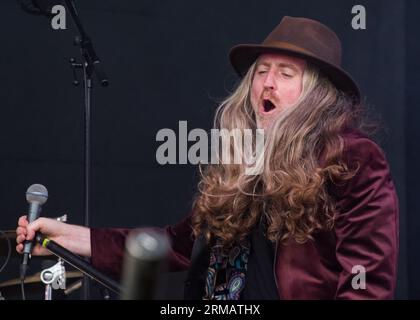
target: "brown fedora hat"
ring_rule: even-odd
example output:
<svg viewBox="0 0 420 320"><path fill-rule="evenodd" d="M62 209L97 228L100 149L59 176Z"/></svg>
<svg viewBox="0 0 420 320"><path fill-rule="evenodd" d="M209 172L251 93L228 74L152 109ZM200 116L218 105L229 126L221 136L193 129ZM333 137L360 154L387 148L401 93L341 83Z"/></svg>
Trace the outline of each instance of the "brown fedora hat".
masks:
<svg viewBox="0 0 420 320"><path fill-rule="evenodd" d="M348 73L341 68L341 43L337 35L330 29L318 21L310 19L285 16L280 23L268 36L261 44L243 44L235 46L230 50L229 57L232 65L236 72L242 77L258 57L261 53L283 53L303 58L318 67L322 73L328 77L333 84L340 90L344 91L354 99L356 103L360 102L361 95L357 84Z"/></svg>

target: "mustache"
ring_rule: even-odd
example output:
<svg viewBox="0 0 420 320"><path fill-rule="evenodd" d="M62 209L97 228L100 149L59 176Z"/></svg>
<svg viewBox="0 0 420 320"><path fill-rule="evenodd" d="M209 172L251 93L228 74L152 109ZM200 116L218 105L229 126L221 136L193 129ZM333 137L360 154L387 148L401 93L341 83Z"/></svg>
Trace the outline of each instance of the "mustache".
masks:
<svg viewBox="0 0 420 320"><path fill-rule="evenodd" d="M260 98L261 101L268 100L277 105L280 103L280 98L276 95L272 93L263 92Z"/></svg>

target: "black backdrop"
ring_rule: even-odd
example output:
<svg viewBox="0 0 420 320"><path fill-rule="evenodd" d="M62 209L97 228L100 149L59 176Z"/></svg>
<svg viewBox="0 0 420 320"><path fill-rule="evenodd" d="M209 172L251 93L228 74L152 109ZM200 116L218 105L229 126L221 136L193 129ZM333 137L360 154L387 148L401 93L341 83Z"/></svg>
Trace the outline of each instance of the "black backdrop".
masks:
<svg viewBox="0 0 420 320"><path fill-rule="evenodd" d="M400 198L400 259L397 298L420 298L420 260L418 231L420 226L419 209L416 199L420 189L417 166L420 157L417 144L420 133L416 121L419 116L416 88L419 84L416 68L420 46L416 41L420 3L413 1L372 0L368 1L274 1L248 1L90 0L76 1L82 18L109 75L111 84L108 88L95 87L92 115L93 145L92 199L91 225L127 227L148 225L163 226L177 221L189 210L196 183L196 167L189 165L160 166L154 157L159 143L155 139L157 131L163 128L171 128L177 132L178 121L187 119L189 128L210 128L217 101L224 97L237 79L228 62L227 55L229 48L235 44L260 42L284 15L303 16L320 20L335 30L343 41L344 65L359 83L371 109L381 116L386 129L379 141L387 155ZM72 75L67 59L80 55L72 43L75 29L68 16L68 30L52 30L49 19L27 15L19 9L16 1L8 0L0 3L2 36L0 62L1 79L0 102L0 198L1 202L0 229L14 229L18 216L26 211L24 193L30 184L37 182L47 186L50 196L43 214L52 217L67 213L71 223L83 223L83 148L83 89L71 87ZM357 4L365 5L367 13L367 30L353 30L351 26L351 8ZM17 276L17 261L13 258L0 277L1 281Z"/></svg>

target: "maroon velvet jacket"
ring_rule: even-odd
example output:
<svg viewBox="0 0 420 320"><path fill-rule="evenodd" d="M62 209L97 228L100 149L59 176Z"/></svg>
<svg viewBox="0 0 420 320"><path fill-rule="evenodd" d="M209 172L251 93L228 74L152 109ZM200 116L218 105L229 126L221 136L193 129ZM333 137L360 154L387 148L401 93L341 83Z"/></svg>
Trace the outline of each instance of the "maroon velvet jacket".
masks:
<svg viewBox="0 0 420 320"><path fill-rule="evenodd" d="M297 244L293 239L284 245L277 245L273 270L280 299L388 299L393 298L396 281L398 253L399 210L397 197L385 156L377 144L354 130L350 130L342 134L345 142L344 159L350 167L359 162L360 168L356 176L341 187L336 187L331 191L338 199L338 213L333 231L322 231L314 235L314 241L309 241L305 244ZM124 251L125 238L131 229L95 229L91 229L92 263L96 268L116 278L120 276ZM172 243L169 261L170 271L188 270L194 240L191 235L190 216L187 217L176 225L167 227L163 230L169 237ZM357 290L352 288L352 279L357 274L352 274L352 268L359 265L366 269L366 288Z"/></svg>

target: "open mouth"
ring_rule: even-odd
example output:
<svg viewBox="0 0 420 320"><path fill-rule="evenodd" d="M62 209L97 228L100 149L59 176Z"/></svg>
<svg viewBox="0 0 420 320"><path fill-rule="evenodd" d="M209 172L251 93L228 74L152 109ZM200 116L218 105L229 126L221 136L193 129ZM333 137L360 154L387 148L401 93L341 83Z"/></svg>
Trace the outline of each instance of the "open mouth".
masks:
<svg viewBox="0 0 420 320"><path fill-rule="evenodd" d="M276 109L276 105L270 100L268 99L264 99L262 103L263 108L263 112L265 113L269 113L275 109Z"/></svg>

